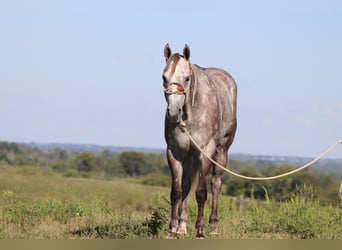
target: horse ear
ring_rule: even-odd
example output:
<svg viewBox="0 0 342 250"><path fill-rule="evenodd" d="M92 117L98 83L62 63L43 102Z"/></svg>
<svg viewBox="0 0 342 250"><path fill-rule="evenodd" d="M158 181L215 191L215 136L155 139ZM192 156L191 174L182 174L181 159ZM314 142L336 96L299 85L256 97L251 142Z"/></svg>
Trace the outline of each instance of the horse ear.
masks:
<svg viewBox="0 0 342 250"><path fill-rule="evenodd" d="M164 48L164 56L166 60L167 62L170 57L172 53L171 49L168 43L167 43Z"/></svg>
<svg viewBox="0 0 342 250"><path fill-rule="evenodd" d="M190 49L188 45L186 43L183 50L183 55L186 60L189 60L190 56Z"/></svg>

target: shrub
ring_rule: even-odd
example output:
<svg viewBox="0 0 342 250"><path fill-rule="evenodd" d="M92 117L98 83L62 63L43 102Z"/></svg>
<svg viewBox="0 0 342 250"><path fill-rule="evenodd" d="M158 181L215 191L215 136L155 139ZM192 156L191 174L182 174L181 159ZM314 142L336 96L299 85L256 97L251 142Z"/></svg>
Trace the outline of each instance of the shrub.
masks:
<svg viewBox="0 0 342 250"><path fill-rule="evenodd" d="M292 234L296 234L301 238L305 239L316 238L334 238L337 234L342 235L342 222L341 211L337 208L333 208L332 206L324 207L320 205L319 200L315 198L315 192L313 188L304 184L303 186L298 188L298 193L292 196L290 200L284 203L281 207L281 212L282 216L280 222L287 231Z"/></svg>
<svg viewBox="0 0 342 250"><path fill-rule="evenodd" d="M24 231L29 229L32 227L38 227L42 221L49 219L49 218L63 224L67 223L72 218L89 216L96 207L91 204L86 204L76 200L68 199L58 200L50 198L48 199L42 199L27 201L11 190L3 191L3 203L2 207L3 221L6 224L12 223Z"/></svg>
<svg viewBox="0 0 342 250"><path fill-rule="evenodd" d="M313 239L337 239L341 238L342 232L342 222L341 209L338 207L326 206L322 206L316 196L317 192L313 187L305 185L297 187L297 191L291 195L290 199L284 202L279 202L269 199L266 189L264 189L266 200L265 202L261 202L254 199L253 196L238 226L244 229L250 237L264 238L268 235L281 235L280 237L290 238Z"/></svg>

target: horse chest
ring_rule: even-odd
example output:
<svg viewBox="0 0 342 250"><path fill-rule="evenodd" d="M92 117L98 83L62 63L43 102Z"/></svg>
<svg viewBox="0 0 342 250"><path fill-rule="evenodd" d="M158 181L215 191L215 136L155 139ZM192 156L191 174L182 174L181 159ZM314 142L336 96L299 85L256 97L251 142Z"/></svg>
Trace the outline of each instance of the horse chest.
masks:
<svg viewBox="0 0 342 250"><path fill-rule="evenodd" d="M178 128L177 128L174 130L169 132L167 138L167 143L169 147L176 148L184 151L188 151L190 147L190 140L185 133L184 133Z"/></svg>

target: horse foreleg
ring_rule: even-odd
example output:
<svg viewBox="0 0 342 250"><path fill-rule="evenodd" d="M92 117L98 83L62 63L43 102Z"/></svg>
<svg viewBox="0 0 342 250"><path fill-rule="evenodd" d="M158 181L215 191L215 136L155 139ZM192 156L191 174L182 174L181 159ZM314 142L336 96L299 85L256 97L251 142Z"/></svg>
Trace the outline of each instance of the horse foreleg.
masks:
<svg viewBox="0 0 342 250"><path fill-rule="evenodd" d="M188 203L188 199L185 199L182 203L181 207L181 211L179 223L177 231L177 234L187 234L187 226L188 218L187 211Z"/></svg>
<svg viewBox="0 0 342 250"><path fill-rule="evenodd" d="M169 231L172 235L177 233L178 225L178 213L179 207L182 201L182 173L183 171L181 163L174 158L170 149L167 152L167 157L172 177L172 184L170 196L171 204L171 215L169 227Z"/></svg>
<svg viewBox="0 0 342 250"><path fill-rule="evenodd" d="M170 196L171 202L171 215L169 227L169 230L171 234L175 234L177 233L178 225L178 212L181 201L182 194L180 187L176 181L173 181L172 183L172 187Z"/></svg>
<svg viewBox="0 0 342 250"><path fill-rule="evenodd" d="M196 192L196 197L198 208L198 214L196 223L196 227L197 231L196 238L203 238L205 237L204 232L204 206L207 199L207 185L209 173L211 168L212 164L205 156L201 156L199 162L199 166L198 171L199 173L198 184ZM213 156L215 151L215 147L211 144L209 144L205 149L207 153L208 154L212 157Z"/></svg>
<svg viewBox="0 0 342 250"><path fill-rule="evenodd" d="M188 156L184 159L183 166L182 187L182 199L181 210L177 234L187 234L187 227L188 217L187 212L189 197L189 195L193 179L192 176L194 171L193 166L192 157Z"/></svg>

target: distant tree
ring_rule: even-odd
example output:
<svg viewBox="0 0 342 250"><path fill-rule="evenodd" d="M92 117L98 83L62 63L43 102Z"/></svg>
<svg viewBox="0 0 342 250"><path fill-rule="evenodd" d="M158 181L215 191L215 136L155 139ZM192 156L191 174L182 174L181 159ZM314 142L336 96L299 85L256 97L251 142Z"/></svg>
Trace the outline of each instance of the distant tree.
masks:
<svg viewBox="0 0 342 250"><path fill-rule="evenodd" d="M259 199L265 199L265 189L269 197L278 201L283 201L289 199L298 188L303 185L308 185L314 187L317 191L317 196L322 203L327 204L335 204L338 202L336 197L338 192L336 182L333 177L312 171L304 170L304 171L285 177L276 180L256 181L246 180L234 177L228 175L224 180L224 182L226 189L224 190L227 195L237 196L242 194L247 197L252 197ZM264 167L260 167L255 170L251 167L247 167L239 171L238 172L246 176L274 176L293 170L294 168L290 166L270 166L268 165Z"/></svg>
<svg viewBox="0 0 342 250"><path fill-rule="evenodd" d="M239 178L238 177L228 176L225 180L226 191L225 193L229 195L236 196L243 195L250 198L251 194L251 193L253 189L253 194L255 198L260 198L259 195L263 196L261 193L262 189L255 188L256 182ZM251 176L260 176L260 174L256 172L256 171L249 167L247 167L238 173L242 174L240 175Z"/></svg>
<svg viewBox="0 0 342 250"><path fill-rule="evenodd" d="M64 161L68 159L69 157L70 152L69 154L69 152L63 149L57 148L58 149L53 149L50 154L50 158Z"/></svg>
<svg viewBox="0 0 342 250"><path fill-rule="evenodd" d="M121 153L119 157L119 161L121 164L124 170L128 176L137 176L141 175L146 174L148 167L145 156L143 153L132 151L126 151Z"/></svg>
<svg viewBox="0 0 342 250"><path fill-rule="evenodd" d="M15 160L17 155L20 154L20 150L18 145L15 143L11 143L3 141L1 142L0 143L0 163L10 164L9 165L15 164Z"/></svg>
<svg viewBox="0 0 342 250"><path fill-rule="evenodd" d="M126 174L119 160L119 155L108 150L104 150L97 156L98 158L98 165L99 171L101 171L111 176L115 176L119 177L127 175Z"/></svg>
<svg viewBox="0 0 342 250"><path fill-rule="evenodd" d="M84 153L80 153L76 158L76 167L78 171L82 172L86 172L95 171L96 169L96 162L95 158L93 154L89 152L82 152Z"/></svg>
<svg viewBox="0 0 342 250"><path fill-rule="evenodd" d="M145 174L149 174L151 173L153 174L158 173L162 173L168 175L170 175L170 171L167 162L166 157L164 153L159 154L151 153L147 153L149 154L145 154L146 161L148 169L147 167L146 171L149 171Z"/></svg>
<svg viewBox="0 0 342 250"><path fill-rule="evenodd" d="M4 152L8 152L19 153L20 151L18 144L14 143L7 142L5 141L1 141L0 144L0 151Z"/></svg>

